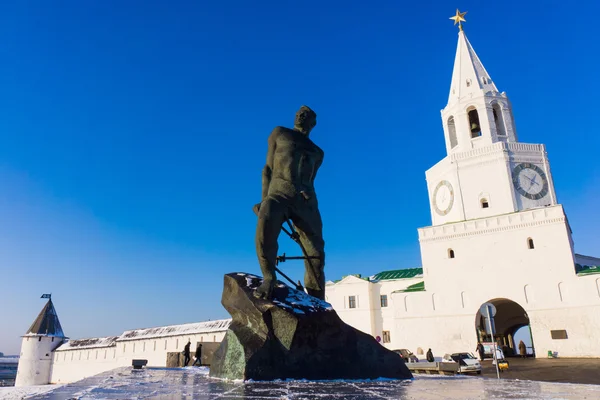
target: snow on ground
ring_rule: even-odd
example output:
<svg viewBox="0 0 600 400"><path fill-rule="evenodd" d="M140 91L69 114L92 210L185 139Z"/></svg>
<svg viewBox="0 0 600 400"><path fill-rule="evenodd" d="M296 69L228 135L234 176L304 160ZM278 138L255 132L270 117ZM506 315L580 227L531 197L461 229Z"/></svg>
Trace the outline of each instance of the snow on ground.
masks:
<svg viewBox="0 0 600 400"><path fill-rule="evenodd" d="M56 389L62 385L43 385L41 386L15 387L14 386L8 387L0 387L0 400L18 400L45 393Z"/></svg>
<svg viewBox="0 0 600 400"><path fill-rule="evenodd" d="M419 399L423 400L456 399L522 399L547 400L570 399L600 399L600 385L586 385L510 380L500 380L485 378L457 376L416 376L414 380L402 381L387 380L341 381L294 381L256 382L227 381L210 378L206 367L198 368L192 367L177 369L153 368L134 370L127 366L54 389L50 392L36 395L31 399L42 400L53 400L76 399L80 400L103 399L238 399L362 399ZM20 397L8 397L14 399Z"/></svg>

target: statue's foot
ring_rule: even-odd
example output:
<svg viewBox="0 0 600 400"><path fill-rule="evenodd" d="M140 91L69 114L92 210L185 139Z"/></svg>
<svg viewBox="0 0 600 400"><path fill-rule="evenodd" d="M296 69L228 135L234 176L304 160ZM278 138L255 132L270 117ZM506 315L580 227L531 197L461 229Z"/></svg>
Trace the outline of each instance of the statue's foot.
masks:
<svg viewBox="0 0 600 400"><path fill-rule="evenodd" d="M307 288L307 293L312 296L321 300L325 300L325 294L324 290L318 290Z"/></svg>
<svg viewBox="0 0 600 400"><path fill-rule="evenodd" d="M275 285L275 283L271 280L269 280L265 279L261 285L255 290L254 295L256 297L262 299L270 300L272 296L272 292Z"/></svg>

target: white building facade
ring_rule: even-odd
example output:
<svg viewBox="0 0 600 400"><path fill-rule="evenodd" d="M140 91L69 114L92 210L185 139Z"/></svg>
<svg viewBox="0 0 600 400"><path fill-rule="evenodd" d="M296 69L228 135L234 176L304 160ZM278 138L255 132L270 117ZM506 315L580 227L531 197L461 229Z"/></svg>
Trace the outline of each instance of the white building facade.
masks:
<svg viewBox="0 0 600 400"><path fill-rule="evenodd" d="M381 337L384 345L392 349L407 348L413 351L431 348L436 353L473 351L478 341L490 340L484 329L485 322L479 313L480 306L489 301L497 307L495 324L500 344L514 350L518 344L513 341L514 333L523 326L529 326L536 357L546 356L548 351L564 357L600 357L600 259L576 254L569 224L563 207L558 203L545 146L541 144L527 144L518 141L511 105L506 93L499 91L461 29L459 35L448 105L441 111L447 155L425 173L431 208L432 226L418 229L422 261L421 275L396 279L381 279L382 273L366 280L351 276L327 285L327 298L345 321L369 334ZM421 285L415 285L415 279L420 278Z"/></svg>

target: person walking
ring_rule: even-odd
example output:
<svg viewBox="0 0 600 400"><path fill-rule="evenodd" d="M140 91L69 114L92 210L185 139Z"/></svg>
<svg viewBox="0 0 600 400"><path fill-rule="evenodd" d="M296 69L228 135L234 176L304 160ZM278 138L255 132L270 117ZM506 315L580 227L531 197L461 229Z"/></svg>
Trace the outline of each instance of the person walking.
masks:
<svg viewBox="0 0 600 400"><path fill-rule="evenodd" d="M184 367L186 367L190 360L190 349L191 341L188 340L188 343L185 345L184 350Z"/></svg>
<svg viewBox="0 0 600 400"><path fill-rule="evenodd" d="M195 354L195 360L192 366L195 366L197 362L198 363L198 367L202 365L201 361L202 349L202 344L198 344Z"/></svg>
<svg viewBox="0 0 600 400"><path fill-rule="evenodd" d="M518 345L519 351L521 358L526 358L527 356L527 352L525 343L521 340Z"/></svg>
<svg viewBox="0 0 600 400"><path fill-rule="evenodd" d="M431 348L430 347L426 354L426 358L428 362L434 362L435 360L434 356L433 356Z"/></svg>
<svg viewBox="0 0 600 400"><path fill-rule="evenodd" d="M483 361L484 360L485 350L483 345L479 342L478 343L476 348L476 352L479 354L480 360L481 361Z"/></svg>

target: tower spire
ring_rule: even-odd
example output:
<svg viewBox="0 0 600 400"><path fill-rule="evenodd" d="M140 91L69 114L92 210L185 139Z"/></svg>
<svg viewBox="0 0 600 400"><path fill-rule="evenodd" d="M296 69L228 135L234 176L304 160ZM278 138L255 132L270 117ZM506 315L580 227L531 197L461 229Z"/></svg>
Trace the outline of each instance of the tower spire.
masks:
<svg viewBox="0 0 600 400"><path fill-rule="evenodd" d="M41 298L48 298L48 301L28 330L26 335L39 335L60 337L64 337L64 335L59 319L51 299L49 296L45 295Z"/></svg>
<svg viewBox="0 0 600 400"><path fill-rule="evenodd" d="M448 104L455 103L468 96L472 97L489 93L498 93L498 90L492 80L467 38L465 33L462 28L461 21L466 21L463 17L466 13L460 13L457 9L457 15L450 18L460 25L459 34L456 52Z"/></svg>

